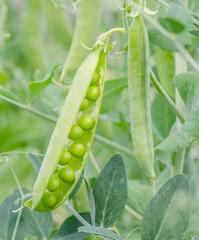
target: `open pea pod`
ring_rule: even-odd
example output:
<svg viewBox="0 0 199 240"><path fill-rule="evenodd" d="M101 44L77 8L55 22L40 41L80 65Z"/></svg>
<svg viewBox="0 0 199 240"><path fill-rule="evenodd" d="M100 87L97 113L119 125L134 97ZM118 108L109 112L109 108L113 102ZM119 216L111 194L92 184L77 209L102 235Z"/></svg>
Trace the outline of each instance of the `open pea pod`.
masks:
<svg viewBox="0 0 199 240"><path fill-rule="evenodd" d="M80 177L84 169L89 149L90 149L96 127L103 93L106 64L106 52L102 47L96 46L92 52L88 56L78 70L74 78L69 92L64 103L52 135L41 167L37 178L33 188L33 198L27 201L26 205L38 211L50 211L60 206L66 200L77 184Z"/></svg>

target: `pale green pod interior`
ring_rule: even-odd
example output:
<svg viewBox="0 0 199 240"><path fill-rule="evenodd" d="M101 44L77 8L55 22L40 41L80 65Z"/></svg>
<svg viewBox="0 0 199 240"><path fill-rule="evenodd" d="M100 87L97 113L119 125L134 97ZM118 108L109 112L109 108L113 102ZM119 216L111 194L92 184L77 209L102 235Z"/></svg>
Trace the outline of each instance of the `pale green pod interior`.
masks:
<svg viewBox="0 0 199 240"><path fill-rule="evenodd" d="M73 190L81 175L85 165L88 151L91 146L92 141L96 127L103 92L105 71L106 64L105 55L99 48L90 53L77 72L72 83L71 88L67 96L61 111L50 141L41 167L37 178L33 188L33 199L29 200L26 204L36 210L41 211L49 211L60 206ZM82 115L91 116L94 120L94 124L91 129L84 130L80 138L73 140L69 138L70 131L73 125L78 124L78 120ZM86 95L88 87L93 84L99 87L100 93L96 101L91 102L85 110L80 110L80 107ZM85 148L85 152L82 157L78 157L72 153L71 146L74 143L83 144ZM52 175L54 176L58 176L60 180L59 185L55 191L49 191L48 188L49 181ZM59 163L61 156L65 148L71 151L71 158L69 162L64 165ZM75 176L73 181L73 174L62 179L61 177L60 170L64 167L71 168ZM98 71L99 81L92 83L96 71ZM47 192L50 197L45 200L44 196ZM56 204L54 204L54 198L56 198ZM48 199L53 200L49 203ZM44 205L47 202L49 206ZM67 181L63 181L63 179L67 179ZM50 206L51 202L53 206Z"/></svg>

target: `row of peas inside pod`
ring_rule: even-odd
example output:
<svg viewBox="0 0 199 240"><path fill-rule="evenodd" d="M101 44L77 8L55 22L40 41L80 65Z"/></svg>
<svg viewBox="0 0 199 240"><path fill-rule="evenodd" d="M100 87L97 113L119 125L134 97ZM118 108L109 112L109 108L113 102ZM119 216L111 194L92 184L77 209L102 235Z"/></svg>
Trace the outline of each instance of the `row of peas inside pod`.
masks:
<svg viewBox="0 0 199 240"><path fill-rule="evenodd" d="M85 97L82 102L80 107L78 116L70 131L68 140L66 143L61 155L58 163L53 174L50 178L46 189L43 194L42 198L37 207L38 210L48 209L50 210L55 208L62 200L67 191L70 189L74 182L76 177L76 172L82 169L82 164L88 146L91 142L94 134L96 124L96 120L93 112L95 112L96 103L100 95L101 81L100 67L98 67L95 72L93 76Z"/></svg>

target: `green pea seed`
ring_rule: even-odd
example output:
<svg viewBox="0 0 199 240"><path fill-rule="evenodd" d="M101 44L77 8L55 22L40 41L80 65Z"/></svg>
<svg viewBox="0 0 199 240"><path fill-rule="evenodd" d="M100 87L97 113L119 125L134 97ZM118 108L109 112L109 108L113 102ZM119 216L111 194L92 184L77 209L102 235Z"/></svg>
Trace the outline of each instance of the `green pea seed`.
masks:
<svg viewBox="0 0 199 240"><path fill-rule="evenodd" d="M51 193L49 192L45 192L42 198L42 201L45 206L49 208L54 207L55 206L57 201L55 196Z"/></svg>
<svg viewBox="0 0 199 240"><path fill-rule="evenodd" d="M80 138L83 134L83 130L80 126L76 125L73 125L70 132L69 137L69 138L74 140Z"/></svg>
<svg viewBox="0 0 199 240"><path fill-rule="evenodd" d="M98 87L96 86L89 86L86 96L89 100L94 101L98 98L100 92Z"/></svg>
<svg viewBox="0 0 199 240"><path fill-rule="evenodd" d="M68 163L71 159L71 153L66 149L64 150L59 162L61 165L64 165Z"/></svg>
<svg viewBox="0 0 199 240"><path fill-rule="evenodd" d="M67 183L72 183L74 181L75 177L74 172L71 168L67 166L68 167L62 168L59 170L59 176L61 179L63 181Z"/></svg>
<svg viewBox="0 0 199 240"><path fill-rule="evenodd" d="M90 101L86 98L85 98L82 103L80 107L81 112L82 111L86 110L89 106L90 105Z"/></svg>
<svg viewBox="0 0 199 240"><path fill-rule="evenodd" d="M93 78L91 82L91 84L95 84L99 82L100 77L98 72L95 72L93 76Z"/></svg>
<svg viewBox="0 0 199 240"><path fill-rule="evenodd" d="M77 157L82 157L84 155L85 151L85 146L81 143L73 143L70 148L71 149L69 149L72 154Z"/></svg>
<svg viewBox="0 0 199 240"><path fill-rule="evenodd" d="M53 175L50 179L47 186L47 189L52 192L56 190L58 189L56 188L58 188L60 184L59 179L57 175Z"/></svg>
<svg viewBox="0 0 199 240"><path fill-rule="evenodd" d="M78 123L83 129L87 130L90 130L94 125L95 122L93 117L89 115L83 115L83 117L82 115L78 121Z"/></svg>

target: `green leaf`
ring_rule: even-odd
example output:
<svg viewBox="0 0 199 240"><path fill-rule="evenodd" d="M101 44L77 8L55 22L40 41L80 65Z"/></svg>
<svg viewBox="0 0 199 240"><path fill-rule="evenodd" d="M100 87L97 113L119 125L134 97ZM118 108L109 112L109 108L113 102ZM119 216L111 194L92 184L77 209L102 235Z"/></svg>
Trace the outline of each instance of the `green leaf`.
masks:
<svg viewBox="0 0 199 240"><path fill-rule="evenodd" d="M95 200L96 210L96 224L101 226L107 227L111 226L121 214L123 210L127 200L127 182L125 169L123 160L120 154L114 155L101 172L96 180L93 191Z"/></svg>
<svg viewBox="0 0 199 240"><path fill-rule="evenodd" d="M51 214L47 213L42 214L37 212L33 212L26 208L23 208L18 227L15 239L33 239L31 238L35 237L38 239L47 239L49 236L51 232L52 228L52 221ZM14 213L13 210L15 210L19 208L19 198L21 197L18 190L17 190L4 201L0 206L0 239L7 240L11 240L16 223L19 212ZM17 205L16 203L16 199L18 203ZM24 191L24 193L26 192L28 191Z"/></svg>
<svg viewBox="0 0 199 240"><path fill-rule="evenodd" d="M173 4L170 4L168 9L164 14L164 16L159 19L160 22L168 31L176 33L180 33L188 29L192 26L192 19L190 13L189 15L189 11L180 4L175 3L171 3Z"/></svg>
<svg viewBox="0 0 199 240"><path fill-rule="evenodd" d="M179 130L173 133L164 140L161 144L157 146L158 149L162 151L170 151L174 152L179 150L181 148L188 147L189 145L194 143L199 140L199 84L199 73L195 72L188 72L186 73L180 74L175 77L174 76L174 80L182 98L185 101L187 110L186 119L185 123L183 124Z"/></svg>
<svg viewBox="0 0 199 240"><path fill-rule="evenodd" d="M143 221L141 225L141 240L181 240L184 233L187 227L189 219L189 188L187 178L183 175L177 175L167 181L156 194L149 203L145 209L144 214Z"/></svg>
<svg viewBox="0 0 199 240"><path fill-rule="evenodd" d="M157 46L165 50L170 51L176 51L177 49L171 40L167 38L156 29L154 28L150 28L148 32L150 41Z"/></svg>
<svg viewBox="0 0 199 240"><path fill-rule="evenodd" d="M85 239L86 235L87 236L89 235L85 233L78 233L78 228L82 226L82 225L74 216L70 216L72 217L67 218L61 226L57 232L53 237L52 239L55 240L70 240L72 239L77 240L81 240ZM91 222L90 215L89 213L84 213L80 214L86 221Z"/></svg>
<svg viewBox="0 0 199 240"><path fill-rule="evenodd" d="M50 70L47 74L47 75L43 80L39 81L31 81L29 84L29 102L30 102L39 94L48 86L52 83L52 79L56 70L59 65L57 64L55 64Z"/></svg>

